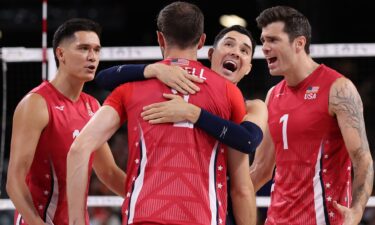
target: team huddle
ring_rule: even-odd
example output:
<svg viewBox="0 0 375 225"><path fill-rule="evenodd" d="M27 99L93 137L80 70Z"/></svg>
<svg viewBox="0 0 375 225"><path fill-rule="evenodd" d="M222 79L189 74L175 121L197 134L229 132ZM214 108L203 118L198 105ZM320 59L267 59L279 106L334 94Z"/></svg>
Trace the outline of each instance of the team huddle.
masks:
<svg viewBox="0 0 375 225"><path fill-rule="evenodd" d="M157 15L157 38L163 57L162 61L144 65L129 64L110 67L95 74L99 64L101 27L90 19L76 18L64 22L56 31L53 38L53 49L58 70L54 79L43 83L29 92L19 103L14 113L10 157L6 189L16 209L14 224L21 225L88 225L87 196L92 169L106 186L124 199L121 212L123 224L212 224L257 224L256 192L272 178L271 199L265 224L359 224L373 187L373 163L366 134L361 97L352 82L343 75L326 65L315 62L310 55L311 27L306 17L292 7L278 6L265 9L256 19L261 35L262 50L271 76L282 76L283 80L269 90L264 102L259 99L245 100L237 84L245 75L250 74L256 42L249 30L238 25L225 28L218 33L208 53L210 68L197 61L197 51L205 45L204 18L202 11L195 4L179 1L166 5ZM128 159L125 172L116 164L107 141L125 122L128 126ZM84 83L95 79L100 87L112 91L101 106L94 97L82 92ZM256 154L250 165L249 154Z"/></svg>

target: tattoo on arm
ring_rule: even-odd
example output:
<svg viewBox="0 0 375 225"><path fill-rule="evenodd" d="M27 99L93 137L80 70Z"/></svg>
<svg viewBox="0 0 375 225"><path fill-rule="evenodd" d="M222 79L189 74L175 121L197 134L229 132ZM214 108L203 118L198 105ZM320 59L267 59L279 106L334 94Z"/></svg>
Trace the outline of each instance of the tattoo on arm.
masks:
<svg viewBox="0 0 375 225"><path fill-rule="evenodd" d="M363 114L363 105L359 94L352 83L344 80L338 85L335 85L335 87L331 92L329 102L331 109L336 114L334 115L339 116L343 119L340 124L341 130L345 129L352 130L353 138L354 139L358 138L351 147L350 155L353 165L354 176L353 189L353 205L360 205L363 212L367 201L371 194L373 183L374 172L372 159L367 168L363 168L363 159L368 159L371 155L367 138Z"/></svg>

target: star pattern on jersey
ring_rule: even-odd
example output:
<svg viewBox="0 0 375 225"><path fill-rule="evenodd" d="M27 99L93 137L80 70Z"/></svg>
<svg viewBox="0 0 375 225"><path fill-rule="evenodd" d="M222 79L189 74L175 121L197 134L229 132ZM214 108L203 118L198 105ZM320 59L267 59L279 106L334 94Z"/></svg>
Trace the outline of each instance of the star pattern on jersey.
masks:
<svg viewBox="0 0 375 225"><path fill-rule="evenodd" d="M139 163L139 159L136 159L135 162L137 165Z"/></svg>
<svg viewBox="0 0 375 225"><path fill-rule="evenodd" d="M335 215L334 212L330 211L332 212L329 212L329 215L332 219Z"/></svg>
<svg viewBox="0 0 375 225"><path fill-rule="evenodd" d="M326 188L330 188L331 186L331 184L330 183L326 183Z"/></svg>
<svg viewBox="0 0 375 225"><path fill-rule="evenodd" d="M222 171L223 170L223 166L219 165L218 168L219 171Z"/></svg>
<svg viewBox="0 0 375 225"><path fill-rule="evenodd" d="M327 171L327 169L323 169L323 173L326 173Z"/></svg>
<svg viewBox="0 0 375 225"><path fill-rule="evenodd" d="M328 202L331 202L332 201L332 197L330 196L328 196L327 199Z"/></svg>
<svg viewBox="0 0 375 225"><path fill-rule="evenodd" d="M217 185L219 189L220 189L224 186L220 183L217 184L219 185Z"/></svg>

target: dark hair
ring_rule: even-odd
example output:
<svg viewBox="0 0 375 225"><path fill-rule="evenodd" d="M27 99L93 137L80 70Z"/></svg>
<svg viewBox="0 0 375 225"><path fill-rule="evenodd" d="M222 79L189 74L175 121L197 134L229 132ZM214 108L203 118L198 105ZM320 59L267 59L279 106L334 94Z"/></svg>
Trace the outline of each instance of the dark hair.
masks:
<svg viewBox="0 0 375 225"><path fill-rule="evenodd" d="M311 53L309 49L311 41L311 27L309 22L307 18L301 13L295 9L287 6L276 6L264 10L256 19L258 27L263 28L271 23L281 21L279 22L284 22L285 26L284 27L284 32L286 32L291 42L298 36L305 36L306 40L305 50L307 54Z"/></svg>
<svg viewBox="0 0 375 225"><path fill-rule="evenodd" d="M159 31L162 32L167 42L171 45L175 45L180 48L183 49L194 46L198 43L200 38L204 31L204 17L202 11L195 5L190 3L178 1L170 4L163 8L159 13L157 17L157 26Z"/></svg>
<svg viewBox="0 0 375 225"><path fill-rule="evenodd" d="M59 67L59 63L57 58L56 55L56 49L63 40L73 37L75 32L82 31L90 31L95 32L100 38L101 32L101 26L97 23L91 20L83 18L74 18L64 22L63 24L58 27L54 34L53 39L53 51L55 58L56 66Z"/></svg>
<svg viewBox="0 0 375 225"><path fill-rule="evenodd" d="M233 25L233 26L222 29L216 36L214 40L213 47L216 48L218 43L225 35L227 33L231 31L235 31L237 32L245 35L248 36L251 42L252 48L252 56L254 55L256 44L256 42L252 35L250 31L244 27L239 25Z"/></svg>

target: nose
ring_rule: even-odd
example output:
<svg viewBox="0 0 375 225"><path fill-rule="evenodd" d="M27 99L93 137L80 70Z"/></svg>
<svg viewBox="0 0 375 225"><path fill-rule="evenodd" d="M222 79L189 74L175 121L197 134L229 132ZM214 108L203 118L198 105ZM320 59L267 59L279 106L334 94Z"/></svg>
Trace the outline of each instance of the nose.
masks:
<svg viewBox="0 0 375 225"><path fill-rule="evenodd" d="M235 57L238 58L239 58L240 52L239 54L240 50L241 49L237 49L233 50L230 54L230 55Z"/></svg>
<svg viewBox="0 0 375 225"><path fill-rule="evenodd" d="M97 55L94 49L90 49L88 52L87 58L88 60L93 62L96 61Z"/></svg>
<svg viewBox="0 0 375 225"><path fill-rule="evenodd" d="M265 53L270 51L270 49L269 45L265 42L263 42L262 47L262 51Z"/></svg>

